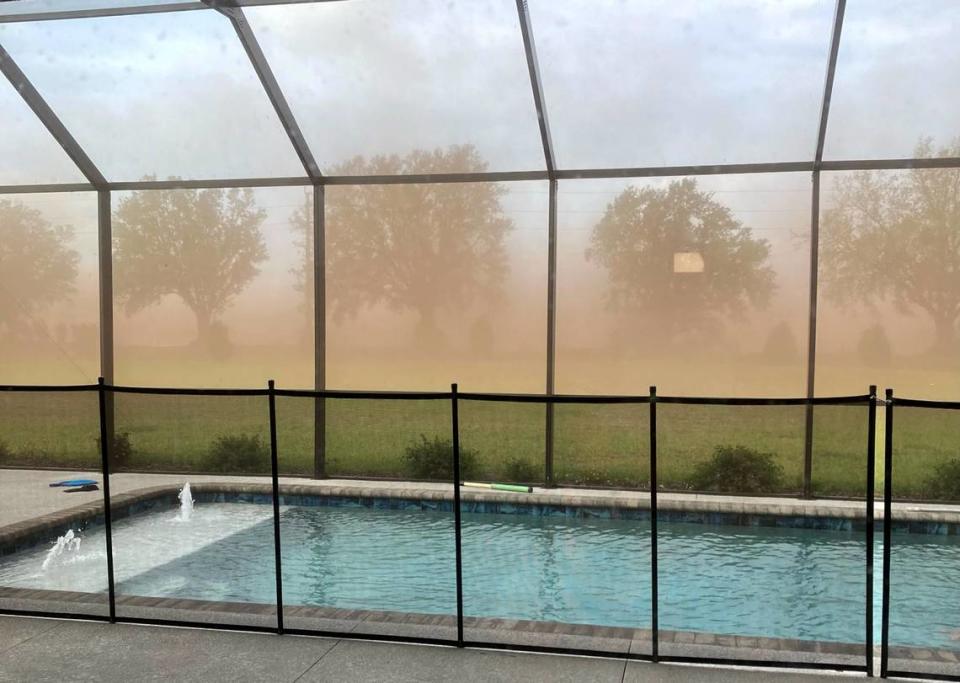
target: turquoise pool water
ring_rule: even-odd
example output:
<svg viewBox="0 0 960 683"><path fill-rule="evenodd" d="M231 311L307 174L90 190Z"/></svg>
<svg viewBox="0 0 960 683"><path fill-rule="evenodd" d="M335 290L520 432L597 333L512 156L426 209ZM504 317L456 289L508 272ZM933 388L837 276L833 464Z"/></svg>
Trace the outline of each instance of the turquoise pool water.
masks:
<svg viewBox="0 0 960 683"><path fill-rule="evenodd" d="M661 523L659 537L660 628L665 629L863 643L865 592L863 533L671 523ZM647 522L467 513L463 514L464 606L467 615L634 627L650 626L649 526ZM452 513L327 507L286 507L280 513L285 604L446 614L456 614ZM275 600L272 523L269 506L225 503L198 505L189 521L176 520L176 512L147 514L117 523L114 540L119 594L271 603ZM960 649L960 538L953 536L895 535L891 643ZM50 571L36 571L46 552L15 556L0 564L0 585L103 590L102 557L95 532L83 541L87 550ZM879 642L879 581L875 617Z"/></svg>

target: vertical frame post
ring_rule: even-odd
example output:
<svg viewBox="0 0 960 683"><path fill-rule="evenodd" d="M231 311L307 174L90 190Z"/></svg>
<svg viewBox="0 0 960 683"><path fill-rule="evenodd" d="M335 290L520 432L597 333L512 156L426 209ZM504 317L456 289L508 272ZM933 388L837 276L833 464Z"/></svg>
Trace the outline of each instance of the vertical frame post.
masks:
<svg viewBox="0 0 960 683"><path fill-rule="evenodd" d="M315 375L314 387L316 391L324 391L326 387L326 339L325 258L325 187L316 183L313 187L313 236L314 332L314 353ZM314 408L314 478L321 479L326 477L325 457L326 445L325 432L326 422L325 397L316 397Z"/></svg>
<svg viewBox="0 0 960 683"><path fill-rule="evenodd" d="M100 344L99 348L101 375L107 384L114 384L113 322L113 280L112 257L112 219L111 192L107 190L98 190L98 248Z"/></svg>
<svg viewBox="0 0 960 683"><path fill-rule="evenodd" d="M870 385L869 390L868 423L867 456L866 505L866 581L865 596L866 600L865 611L865 648L867 672L868 678L874 675L873 638L874 613L873 609L874 559L874 528L876 441L876 415L877 389L876 385Z"/></svg>
<svg viewBox="0 0 960 683"><path fill-rule="evenodd" d="M820 185L820 176L840 42L844 21L846 0L836 0L827 65L824 83L814 157L812 184L811 228L809 296L809 309L807 383L807 398L812 399L815 394L815 376L819 241ZM803 487L803 495L807 498L813 498L812 483L812 452L814 419L812 402L808 402L806 412Z"/></svg>
<svg viewBox="0 0 960 683"><path fill-rule="evenodd" d="M557 198L558 184L556 180L549 180L548 238L547 326L546 371L546 396L553 396L555 391L556 307L557 235ZM555 483L554 470L554 403L549 401L546 405L545 444L545 484L552 487Z"/></svg>
<svg viewBox="0 0 960 683"><path fill-rule="evenodd" d="M880 677L886 678L888 669L889 624L890 592L892 515L893 425L893 389L887 388L885 392L884 492L884 502L883 550L881 647Z"/></svg>
<svg viewBox="0 0 960 683"><path fill-rule="evenodd" d="M818 285L819 233L820 193L820 170L814 170L812 177L811 222L809 266L809 289L808 310L809 314L808 331L807 374L806 394L808 401L806 405L805 420L803 487L803 497L813 498L812 483L812 465L814 418L814 407L812 403L815 393L816 349L817 326Z"/></svg>
<svg viewBox="0 0 960 683"><path fill-rule="evenodd" d="M555 393L554 377L555 373L556 287L556 218L557 186L556 171L552 139L540 72L530 13L527 0L516 0L519 26L527 65L534 107L536 111L545 166L549 183L548 250L546 395L551 396ZM553 463L554 449L554 404L548 400L545 407L545 463L544 476L545 486L555 486Z"/></svg>
<svg viewBox="0 0 960 683"><path fill-rule="evenodd" d="M657 494L658 486L657 463L657 391L656 386L651 386L649 390L649 439L650 503L651 555L651 654L653 662L659 661L659 623L658 614L659 610L658 587L658 501Z"/></svg>
<svg viewBox="0 0 960 683"><path fill-rule="evenodd" d="M276 421L276 406L275 383L271 378L268 382L268 397L272 491L275 568L277 614L277 633L282 634L284 630L281 552L279 498L279 488L278 447Z"/></svg>
<svg viewBox="0 0 960 683"><path fill-rule="evenodd" d="M457 647L464 648L463 607L462 562L462 531L461 508L461 473L459 427L458 402L458 385L454 382L451 386L451 414L453 462L453 478L454 494L453 498L455 533L455 560L456 582L457 619Z"/></svg>
<svg viewBox="0 0 960 683"><path fill-rule="evenodd" d="M112 435L108 428L107 390L104 378L100 376L98 383L99 422L101 466L103 484L105 547L107 564L109 616L110 622L116 622L116 609L115 580L112 541L112 514L110 498L110 457L112 442Z"/></svg>
<svg viewBox="0 0 960 683"><path fill-rule="evenodd" d="M114 341L112 239L112 199L110 190L97 190L98 236L99 311L99 344L100 374L106 384L113 385L115 381L114 364ZM108 443L112 442L115 422L114 395L110 393L105 396L105 425Z"/></svg>

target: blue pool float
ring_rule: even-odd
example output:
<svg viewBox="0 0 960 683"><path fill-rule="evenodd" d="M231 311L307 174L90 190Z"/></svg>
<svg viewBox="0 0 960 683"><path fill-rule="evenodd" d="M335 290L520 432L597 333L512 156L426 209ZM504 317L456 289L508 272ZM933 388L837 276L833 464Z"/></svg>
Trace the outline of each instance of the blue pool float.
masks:
<svg viewBox="0 0 960 683"><path fill-rule="evenodd" d="M96 480L86 479L74 479L72 480L65 480L52 483L49 484L50 487L78 487L98 484Z"/></svg>
<svg viewBox="0 0 960 683"><path fill-rule="evenodd" d="M67 488L63 489L63 492L68 493L82 492L91 491L96 491L100 489L96 483L92 483L73 488Z"/></svg>

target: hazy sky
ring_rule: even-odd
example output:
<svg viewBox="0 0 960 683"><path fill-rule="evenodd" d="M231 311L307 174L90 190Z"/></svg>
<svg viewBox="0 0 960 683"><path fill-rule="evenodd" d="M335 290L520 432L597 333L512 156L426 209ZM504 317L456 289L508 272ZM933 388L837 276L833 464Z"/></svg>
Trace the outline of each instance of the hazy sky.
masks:
<svg viewBox="0 0 960 683"><path fill-rule="evenodd" d="M663 0L533 0L531 12L558 161L565 167L589 167L711 163L809 159L813 151L834 3L826 0ZM433 0L350 0L342 2L251 8L245 10L322 168L355 154L402 153L412 148L473 142L495 170L543 168L542 153L513 0L478 0L464 4ZM168 14L0 25L0 42L10 52L94 160L110 179L129 180L145 175L195 177L301 174L301 169L228 21L212 10ZM919 135L954 137L960 96L952 81L960 69L960 5L952 0L856 0L848 3L826 152L828 158L908 156ZM0 182L75 180L78 176L5 82L0 90L0 108L5 124Z"/></svg>

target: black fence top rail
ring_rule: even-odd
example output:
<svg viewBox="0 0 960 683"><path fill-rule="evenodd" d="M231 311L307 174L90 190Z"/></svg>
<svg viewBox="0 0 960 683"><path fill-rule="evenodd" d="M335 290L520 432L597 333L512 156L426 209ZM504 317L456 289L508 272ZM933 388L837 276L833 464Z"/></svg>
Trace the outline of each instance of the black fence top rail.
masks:
<svg viewBox="0 0 960 683"><path fill-rule="evenodd" d="M89 384L87 385L0 385L0 392L73 392L98 391L98 384Z"/></svg>
<svg viewBox="0 0 960 683"><path fill-rule="evenodd" d="M610 404L645 404L650 402L650 396L614 395L565 395L490 393L466 392L459 392L457 397L463 400L495 402L526 403L554 404L575 403Z"/></svg>
<svg viewBox="0 0 960 683"><path fill-rule="evenodd" d="M946 401L926 400L905 398L891 397L891 403L896 406L926 408L952 410L960 410L960 402L956 401Z"/></svg>
<svg viewBox="0 0 960 683"><path fill-rule="evenodd" d="M444 399L449 400L453 397L451 392L407 391L375 391L353 390L308 390L276 389L274 393L279 397L327 398L332 399L401 400L437 400Z"/></svg>
<svg viewBox="0 0 960 683"><path fill-rule="evenodd" d="M859 405L869 403L872 397L868 394L858 395L822 397L775 397L771 398L751 397L656 396L654 401L663 404L766 406L843 405ZM457 398L461 400L515 403L560 404L650 404L651 395L537 394L470 392L457 392ZM283 397L370 400L449 400L454 397L452 391L394 391L277 389L272 390L274 396ZM112 393L199 396L268 396L272 391L267 388L236 388L146 387L103 384L103 388ZM71 392L98 391L100 384L83 385L0 385L0 392ZM944 402L907 399L895 399L896 404L938 408L960 409L960 402Z"/></svg>
<svg viewBox="0 0 960 683"><path fill-rule="evenodd" d="M765 406L795 406L818 405L855 405L868 404L872 398L869 394L860 395L828 397L800 398L791 397L781 398L734 397L730 398L714 397L657 396L656 402L663 404L718 405Z"/></svg>
<svg viewBox="0 0 960 683"><path fill-rule="evenodd" d="M137 394L167 395L202 396L268 396L270 392L265 388L261 389L197 388L172 388L150 387L136 387L104 385L105 390L112 393Z"/></svg>

